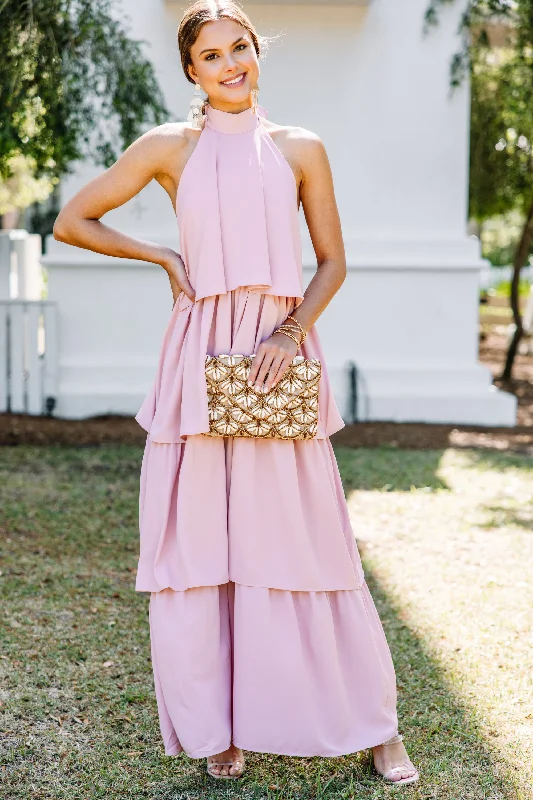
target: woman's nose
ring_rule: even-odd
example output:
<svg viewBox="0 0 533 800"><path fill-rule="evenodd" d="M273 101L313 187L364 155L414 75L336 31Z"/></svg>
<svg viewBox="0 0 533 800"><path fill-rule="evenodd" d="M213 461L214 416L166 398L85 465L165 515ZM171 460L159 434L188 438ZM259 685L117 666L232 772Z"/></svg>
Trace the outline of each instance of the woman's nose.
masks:
<svg viewBox="0 0 533 800"><path fill-rule="evenodd" d="M237 61L233 55L234 54L229 54L226 58L226 65L227 69L231 69L236 68L237 65Z"/></svg>

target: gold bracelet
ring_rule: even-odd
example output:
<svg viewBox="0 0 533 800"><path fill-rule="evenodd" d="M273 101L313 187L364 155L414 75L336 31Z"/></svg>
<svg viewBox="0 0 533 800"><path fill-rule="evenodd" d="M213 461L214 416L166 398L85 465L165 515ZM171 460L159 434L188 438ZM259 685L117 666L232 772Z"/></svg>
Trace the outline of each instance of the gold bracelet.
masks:
<svg viewBox="0 0 533 800"><path fill-rule="evenodd" d="M297 345L299 348L300 344L296 338L291 334L286 331L279 328L274 331L274 333L281 333L287 336L293 340Z"/></svg>
<svg viewBox="0 0 533 800"><path fill-rule="evenodd" d="M293 335L297 335L300 336L300 334L299 330L292 326L291 326L283 324L276 329L277 330L287 331Z"/></svg>
<svg viewBox="0 0 533 800"><path fill-rule="evenodd" d="M302 342L303 342L307 334L307 333L299 321L293 316L292 315L288 315L286 319L292 319L296 324L299 328L302 334Z"/></svg>
<svg viewBox="0 0 533 800"><path fill-rule="evenodd" d="M300 328L293 324L284 322L280 327L285 327L289 329L293 330L298 333L302 336L304 336L305 332L303 331L301 327Z"/></svg>
<svg viewBox="0 0 533 800"><path fill-rule="evenodd" d="M277 330L290 333L292 335L298 335L298 342L300 345L305 337L302 337L299 330L294 326L290 326L283 323Z"/></svg>
<svg viewBox="0 0 533 800"><path fill-rule="evenodd" d="M301 342L302 344L306 337L306 333L301 327L299 328L294 325L290 323L282 323L284 324L283 325L279 327L284 327L284 328L292 331L298 334L300 338L300 344Z"/></svg>

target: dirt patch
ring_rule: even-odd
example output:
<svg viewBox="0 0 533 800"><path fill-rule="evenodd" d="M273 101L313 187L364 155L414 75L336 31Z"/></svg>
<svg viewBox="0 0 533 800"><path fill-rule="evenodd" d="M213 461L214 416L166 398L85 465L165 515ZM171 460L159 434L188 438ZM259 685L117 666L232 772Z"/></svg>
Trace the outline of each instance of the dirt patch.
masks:
<svg viewBox="0 0 533 800"><path fill-rule="evenodd" d="M518 355L512 385L503 387L498 377L501 372L505 351L505 337L493 332L480 346L480 361L491 369L497 386L516 395L519 403L517 426L513 428L492 428L476 426L437 425L417 423L372 422L346 426L331 438L333 444L355 447L375 447L386 446L407 449L441 449L449 446L482 448L533 453L533 356ZM0 445L14 446L19 444L93 446L116 443L142 445L146 442L146 433L132 417L110 415L74 420L14 414L0 414Z"/></svg>
<svg viewBox="0 0 533 800"><path fill-rule="evenodd" d="M0 413L0 445L17 445L22 444L45 445L66 445L89 446L118 443L141 445L145 442L147 434L132 417L113 415L98 416L80 420L69 420L52 417Z"/></svg>
<svg viewBox="0 0 533 800"><path fill-rule="evenodd" d="M436 425L417 423L391 423L375 422L347 426L331 437L332 444L353 447L393 447L401 449L443 449L448 447L493 449L533 454L533 427L501 428L493 428L470 426Z"/></svg>

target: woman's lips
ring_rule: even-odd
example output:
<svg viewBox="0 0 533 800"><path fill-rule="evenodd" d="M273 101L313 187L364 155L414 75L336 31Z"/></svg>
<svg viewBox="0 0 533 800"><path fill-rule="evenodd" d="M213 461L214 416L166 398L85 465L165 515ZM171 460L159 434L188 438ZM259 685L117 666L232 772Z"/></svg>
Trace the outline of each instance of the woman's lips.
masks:
<svg viewBox="0 0 533 800"><path fill-rule="evenodd" d="M238 88L243 85L246 78L246 73L241 74L243 75L230 79L221 82L221 85L231 88Z"/></svg>

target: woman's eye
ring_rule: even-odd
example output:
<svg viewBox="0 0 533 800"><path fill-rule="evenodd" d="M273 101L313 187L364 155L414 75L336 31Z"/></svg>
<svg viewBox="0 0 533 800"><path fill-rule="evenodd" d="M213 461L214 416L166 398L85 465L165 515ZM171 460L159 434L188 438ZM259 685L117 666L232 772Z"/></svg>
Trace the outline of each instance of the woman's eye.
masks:
<svg viewBox="0 0 533 800"><path fill-rule="evenodd" d="M209 53L205 58L206 62L208 60L213 60L218 57L218 53ZM249 46L245 43L240 43L242 44L237 45L235 49L235 51L242 50L246 49Z"/></svg>

